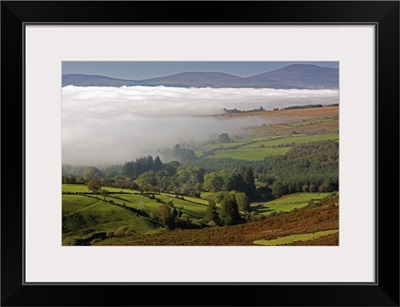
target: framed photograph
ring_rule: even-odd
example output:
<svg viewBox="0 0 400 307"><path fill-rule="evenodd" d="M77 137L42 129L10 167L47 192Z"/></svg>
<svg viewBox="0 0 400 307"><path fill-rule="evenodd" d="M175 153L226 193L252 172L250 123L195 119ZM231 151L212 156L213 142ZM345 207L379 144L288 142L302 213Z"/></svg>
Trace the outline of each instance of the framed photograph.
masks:
<svg viewBox="0 0 400 307"><path fill-rule="evenodd" d="M233 306L399 306L399 1L378 1L330 2L326 1L192 2L107 2L24 2L2 1L1 5L2 181L1 222L1 304L5 306L119 306L130 305L157 306ZM184 292L189 301L176 297Z"/></svg>

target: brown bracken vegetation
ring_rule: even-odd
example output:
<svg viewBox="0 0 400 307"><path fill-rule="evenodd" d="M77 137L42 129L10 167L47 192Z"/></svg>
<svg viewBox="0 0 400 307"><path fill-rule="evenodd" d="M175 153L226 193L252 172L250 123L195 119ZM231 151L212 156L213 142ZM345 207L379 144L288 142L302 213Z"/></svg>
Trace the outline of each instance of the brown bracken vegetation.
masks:
<svg viewBox="0 0 400 307"><path fill-rule="evenodd" d="M310 203L309 206L286 213L281 213L275 216L269 216L265 219L260 221L225 227L212 227L203 229L191 230L182 230L178 229L162 233L146 235L138 234L123 238L112 238L101 241L97 244L106 245L131 245L142 246L146 245L155 246L176 246L180 245L189 246L243 246L254 245L253 241L262 239L267 240L289 235L298 234L314 233L321 231L338 229L338 221L339 209L337 205L338 201L338 196L315 203ZM339 245L338 233L307 241L298 241L289 245Z"/></svg>

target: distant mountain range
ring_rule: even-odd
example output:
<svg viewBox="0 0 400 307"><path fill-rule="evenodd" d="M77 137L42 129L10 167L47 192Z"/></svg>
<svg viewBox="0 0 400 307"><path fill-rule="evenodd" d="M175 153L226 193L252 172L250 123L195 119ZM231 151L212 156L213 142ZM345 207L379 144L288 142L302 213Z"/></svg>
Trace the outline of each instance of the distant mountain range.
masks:
<svg viewBox="0 0 400 307"><path fill-rule="evenodd" d="M213 88L232 87L270 88L281 89L338 89L339 85L338 69L334 68L322 67L316 65L304 64L294 64L272 71L245 78L220 72L184 72L172 75L142 80L128 80L96 75L74 74L64 74L62 77L62 86L72 85L77 86L112 86L116 87L125 86L148 86L189 87L209 87Z"/></svg>

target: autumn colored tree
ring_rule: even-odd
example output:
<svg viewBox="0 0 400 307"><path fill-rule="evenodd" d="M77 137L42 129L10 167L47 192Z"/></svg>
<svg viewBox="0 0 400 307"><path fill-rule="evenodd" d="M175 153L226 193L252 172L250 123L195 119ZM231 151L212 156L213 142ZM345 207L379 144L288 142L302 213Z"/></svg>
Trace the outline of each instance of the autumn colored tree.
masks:
<svg viewBox="0 0 400 307"><path fill-rule="evenodd" d="M96 178L94 178L90 180L87 186L87 188L93 192L95 194L97 194L101 188L101 183L100 179Z"/></svg>
<svg viewBox="0 0 400 307"><path fill-rule="evenodd" d="M161 224L169 228L169 229L173 229L175 223L173 214L171 211L171 207L166 204L161 204L156 210L152 212L151 217L155 219Z"/></svg>

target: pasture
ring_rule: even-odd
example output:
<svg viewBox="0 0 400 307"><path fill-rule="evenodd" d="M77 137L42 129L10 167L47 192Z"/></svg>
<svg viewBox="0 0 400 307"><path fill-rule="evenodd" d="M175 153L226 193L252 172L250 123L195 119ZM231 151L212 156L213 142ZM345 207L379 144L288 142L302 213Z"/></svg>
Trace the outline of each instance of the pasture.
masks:
<svg viewBox="0 0 400 307"><path fill-rule="evenodd" d="M201 153L201 157L205 157L214 159L225 158L231 158L251 161L258 160L262 160L267 157L285 155L293 146L312 142L325 141L338 141L339 137L337 133L332 134L316 134L312 135L302 134L298 134L279 136L250 137L239 140L235 140L229 143L213 144L202 147L196 147L197 154Z"/></svg>
<svg viewBox="0 0 400 307"><path fill-rule="evenodd" d="M251 204L251 209L261 214L266 214L268 215L274 212L288 212L294 209L301 208L307 206L311 200L320 200L327 196L330 193L298 193L294 194L290 194L268 202L255 202Z"/></svg>
<svg viewBox="0 0 400 307"><path fill-rule="evenodd" d="M311 240L314 240L321 237L338 233L338 232L337 228L333 230L329 230L321 231L314 233L310 233L298 234L286 236L282 236L275 239L265 240L256 240L255 239L254 244L258 245L269 246L273 246L286 245L298 242L298 243Z"/></svg>
<svg viewBox="0 0 400 307"><path fill-rule="evenodd" d="M63 245L69 245L80 240L84 240L93 236L100 235L104 236L108 233L121 231L121 228L124 228L124 232L145 234L152 233L163 230L160 226L149 219L140 216L128 210L105 202L100 199L87 195L63 195L62 212L62 221Z"/></svg>
<svg viewBox="0 0 400 307"><path fill-rule="evenodd" d="M147 194L134 190L109 187L101 187L107 192L102 195L95 195L88 189L86 184L62 184L62 231L63 245L91 245L95 244L114 245L254 245L311 245L318 241L330 245L337 245L338 233L337 217L338 213L337 201L329 203L325 198L329 193L301 193L286 195L272 201L251 203L251 219L247 217L246 223L227 227L207 227L205 216L208 204L207 198L214 194L209 192L202 192L200 198L164 193ZM219 142L215 139L203 145L189 145L189 149L193 149L199 160L210 161L220 167L220 159L228 158L249 161L260 161L252 164L264 163L263 158L283 156L293 149L296 154L295 159L306 159L305 150L299 152L297 145L325 141L338 142L338 107L325 107L305 110L280 110L255 113L255 117L265 118L265 124L246 128L239 136L229 134L232 142ZM175 223L180 226L172 231L156 215L161 205L173 203ZM326 205L316 208L308 205L314 200L317 202L323 199ZM286 158L271 158L271 161L289 159L294 159L291 151ZM229 160L230 163L251 163L247 162ZM229 117L244 116L240 114L225 115ZM321 147L315 147L321 152Z"/></svg>
<svg viewBox="0 0 400 307"><path fill-rule="evenodd" d="M207 207L206 200L190 197L182 199L177 198L173 195L163 193L155 195L154 198L142 195L137 191L107 187L102 188L109 192L106 196L94 195L87 189L86 185L68 184L63 184L62 189L63 193L62 198L62 222L63 242L67 245L78 240L82 240L103 233L112 233L127 234L131 235L136 234L148 234L167 230L165 228L149 218L150 213L158 209L162 203L172 202L177 209L182 212L182 216L195 221L203 218ZM131 208L145 212L144 216L135 212Z"/></svg>
<svg viewBox="0 0 400 307"><path fill-rule="evenodd" d="M248 148L242 149L234 149L220 150L216 151L213 155L209 156L209 158L216 159L229 158L252 161L253 160L261 160L267 157L272 156L284 155L292 148L288 147L283 147L281 148L260 148L246 149Z"/></svg>

